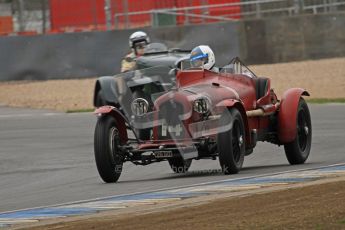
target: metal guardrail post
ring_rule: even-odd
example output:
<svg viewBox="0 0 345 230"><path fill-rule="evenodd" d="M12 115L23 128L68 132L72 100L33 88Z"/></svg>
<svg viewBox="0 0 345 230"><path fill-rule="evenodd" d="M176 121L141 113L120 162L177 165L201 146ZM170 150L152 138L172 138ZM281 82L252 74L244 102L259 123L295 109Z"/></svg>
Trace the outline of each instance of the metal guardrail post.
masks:
<svg viewBox="0 0 345 230"><path fill-rule="evenodd" d="M93 24L94 28L97 28L98 26L97 11L97 4L96 0L93 0L92 3L91 11L93 20Z"/></svg>
<svg viewBox="0 0 345 230"><path fill-rule="evenodd" d="M202 8L202 14L204 15L208 15L209 13L209 9L207 8ZM208 0L201 0L201 4L202 6L206 6L208 2L206 1ZM200 19L202 20L202 23L206 23L204 22L206 21L205 18Z"/></svg>
<svg viewBox="0 0 345 230"><path fill-rule="evenodd" d="M188 25L189 23L189 21L188 10L186 10L184 11L186 16L185 17L185 25Z"/></svg>
<svg viewBox="0 0 345 230"><path fill-rule="evenodd" d="M46 21L47 23L46 14L46 0L41 0L42 16L42 33L45 34L46 32Z"/></svg>
<svg viewBox="0 0 345 230"><path fill-rule="evenodd" d="M151 10L150 17L151 27L155 27L157 24L156 23L155 10Z"/></svg>
<svg viewBox="0 0 345 230"><path fill-rule="evenodd" d="M333 2L333 0L328 0L328 4L329 4L327 11L328 9L328 12L330 12L334 11L334 6L332 6Z"/></svg>
<svg viewBox="0 0 345 230"><path fill-rule="evenodd" d="M256 18L261 18L261 7L260 2L257 2L255 6L256 6Z"/></svg>
<svg viewBox="0 0 345 230"><path fill-rule="evenodd" d="M323 9L324 7L324 12L327 12L328 10L328 6L327 8L328 1L327 0L323 0L323 5L324 5Z"/></svg>
<svg viewBox="0 0 345 230"><path fill-rule="evenodd" d="M111 30L112 28L111 10L111 0L104 0L104 8L106 20L106 26L107 30Z"/></svg>
<svg viewBox="0 0 345 230"><path fill-rule="evenodd" d="M295 14L302 14L303 12L304 0L294 0Z"/></svg>
<svg viewBox="0 0 345 230"><path fill-rule="evenodd" d="M125 17L125 28L129 28L129 17L128 12L129 14L128 7L128 0L123 0L123 6Z"/></svg>
<svg viewBox="0 0 345 230"><path fill-rule="evenodd" d="M25 30L24 19L24 1L22 0L18 0L19 8L18 16L19 24L19 31L22 32Z"/></svg>
<svg viewBox="0 0 345 230"><path fill-rule="evenodd" d="M114 14L114 28L117 29L118 29L118 21L117 14Z"/></svg>

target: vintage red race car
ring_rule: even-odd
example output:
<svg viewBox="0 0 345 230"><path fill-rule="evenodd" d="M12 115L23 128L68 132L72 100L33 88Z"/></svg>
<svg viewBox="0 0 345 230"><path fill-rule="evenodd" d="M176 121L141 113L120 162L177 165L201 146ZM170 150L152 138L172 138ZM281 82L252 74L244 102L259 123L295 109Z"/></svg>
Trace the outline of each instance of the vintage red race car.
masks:
<svg viewBox="0 0 345 230"><path fill-rule="evenodd" d="M258 141L265 141L278 145L284 145L285 153L290 164L301 164L305 162L309 155L311 147L312 129L309 109L303 96L310 96L306 90L299 88L288 89L279 100L271 87L269 78L258 77L236 57L230 63L217 71L211 71L200 68L183 68L181 62L181 67L177 72L173 88L166 91L155 93L143 93L141 97L133 97L123 94L121 109L110 106L104 106L96 109L95 113L99 116L95 131L94 147L96 163L101 178L106 182L116 182L120 177L124 161L129 161L138 165L147 165L151 163L167 160L175 173L185 173L189 168L193 159L219 159L221 169L226 174L235 174L241 170L245 156L251 154ZM158 82L161 76L168 73L158 72L159 66L149 70L136 73L137 78L155 77ZM150 135L139 135L140 132L146 132Z"/></svg>

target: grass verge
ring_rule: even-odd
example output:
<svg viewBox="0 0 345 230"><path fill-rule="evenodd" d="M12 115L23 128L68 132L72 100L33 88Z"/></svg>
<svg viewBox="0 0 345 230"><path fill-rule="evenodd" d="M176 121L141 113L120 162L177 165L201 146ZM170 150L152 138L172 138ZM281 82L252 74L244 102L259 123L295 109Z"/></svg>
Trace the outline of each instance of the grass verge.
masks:
<svg viewBox="0 0 345 230"><path fill-rule="evenodd" d="M308 99L307 97L307 101L308 103L319 104L336 103L345 103L345 98L314 98Z"/></svg>
<svg viewBox="0 0 345 230"><path fill-rule="evenodd" d="M66 113L81 113L92 112L96 109L92 108L88 108L86 109L79 109L71 110L67 110Z"/></svg>

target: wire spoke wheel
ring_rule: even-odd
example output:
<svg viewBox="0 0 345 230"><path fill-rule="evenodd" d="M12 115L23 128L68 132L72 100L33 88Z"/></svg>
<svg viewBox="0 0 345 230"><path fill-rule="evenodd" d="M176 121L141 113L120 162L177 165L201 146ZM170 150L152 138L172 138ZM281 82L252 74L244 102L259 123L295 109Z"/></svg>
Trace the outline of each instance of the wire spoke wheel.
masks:
<svg viewBox="0 0 345 230"><path fill-rule="evenodd" d="M229 130L224 131L220 131L217 137L217 144L219 156L219 161L224 174L233 174L238 173L241 169L243 164L245 152L245 143L244 141L245 137L245 133L244 124L241 113L235 108L231 108L230 110L225 112L222 116L220 120L220 127L230 127Z"/></svg>
<svg viewBox="0 0 345 230"><path fill-rule="evenodd" d="M109 145L110 149L109 153L112 161L113 166L115 171L120 170L121 170L122 164L122 159L120 154L119 153L120 138L118 129L116 127L112 127L109 132Z"/></svg>
<svg viewBox="0 0 345 230"><path fill-rule="evenodd" d="M243 139L240 126L238 122L239 121L235 121L233 125L232 133L233 137L232 141L233 151L233 157L235 162L237 163L240 161L241 157L241 147L243 143Z"/></svg>
<svg viewBox="0 0 345 230"><path fill-rule="evenodd" d="M301 151L305 151L305 150L307 146L308 140L309 128L307 124L305 112L304 110L300 110L298 114L298 125L297 129L298 131L298 143L301 150Z"/></svg>

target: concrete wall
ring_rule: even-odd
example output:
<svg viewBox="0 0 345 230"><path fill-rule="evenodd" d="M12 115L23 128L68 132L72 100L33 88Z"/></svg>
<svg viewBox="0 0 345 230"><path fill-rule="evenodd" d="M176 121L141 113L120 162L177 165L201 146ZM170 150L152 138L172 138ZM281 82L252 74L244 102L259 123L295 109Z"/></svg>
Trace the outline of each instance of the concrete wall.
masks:
<svg viewBox="0 0 345 230"><path fill-rule="evenodd" d="M345 14L325 15L313 15L285 18L273 18L261 20L254 20L193 26L178 27L150 28L144 29L150 36L152 41L165 43L170 47L176 47L191 49L200 44L209 44L215 52L217 65L221 66L225 64L234 56L238 56L246 62L250 64L284 62L311 59L345 56ZM121 59L128 51L128 37L134 30L66 34L26 37L0 37L0 80L39 79L74 78L91 77L105 75L112 75L119 72Z"/></svg>
<svg viewBox="0 0 345 230"><path fill-rule="evenodd" d="M336 57L340 57L345 56L345 13L339 13L337 14L311 15L283 18L268 18L264 20L253 20L243 22L244 31L241 35L243 40L246 41L245 48L241 53L242 58L248 62L253 64L260 63L272 63L296 61L311 59L316 59Z"/></svg>
<svg viewBox="0 0 345 230"><path fill-rule="evenodd" d="M125 31L119 31L65 34L41 36L23 37L1 37L0 40L0 80L34 79L90 77L104 75L111 75L120 72L120 64L122 57L129 52L128 41L128 37L135 30L129 30ZM191 49L200 44L207 44L211 45L218 57L219 63L224 64L232 57L239 54L238 31L238 23L228 23L224 24L217 24L202 26L195 26L148 29L144 30L150 35L152 42L162 42L166 44L170 47L178 47L187 49Z"/></svg>

